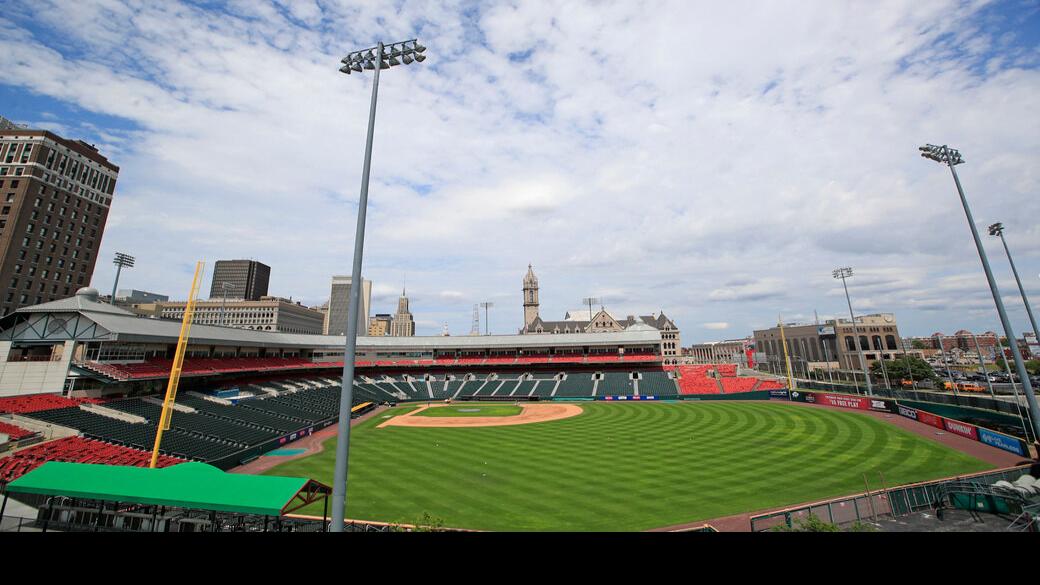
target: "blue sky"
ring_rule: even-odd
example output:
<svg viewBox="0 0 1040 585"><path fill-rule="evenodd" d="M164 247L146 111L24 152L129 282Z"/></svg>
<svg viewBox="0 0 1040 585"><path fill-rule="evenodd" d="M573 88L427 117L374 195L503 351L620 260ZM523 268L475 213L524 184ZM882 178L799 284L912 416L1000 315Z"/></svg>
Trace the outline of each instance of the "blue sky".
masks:
<svg viewBox="0 0 1040 585"><path fill-rule="evenodd" d="M194 261L252 256L272 266L272 293L318 304L327 299L330 275L349 272L371 77L336 73L340 56L375 42L420 38L429 49L426 62L385 71L380 90L364 275L375 282L373 312L392 312L405 277L420 334L468 333L473 303L492 300L491 329L505 333L522 326L521 279L530 261L541 281L542 316L556 319L594 295L618 316L663 310L680 324L684 343L740 337L776 321L841 315L845 297L829 272L838 265L856 268L850 287L857 311L894 311L907 334L997 329L997 316L947 170L916 156L918 144L943 141L962 149L968 163L959 169L979 226L1002 220L1030 295L1040 296L1040 164L1040 1L827 2L335 2L0 1L0 115L94 143L122 168L101 257L125 250L139 260L120 285L184 297ZM985 242L1018 333L1028 324L998 240ZM101 261L93 284L107 292L115 269Z"/></svg>

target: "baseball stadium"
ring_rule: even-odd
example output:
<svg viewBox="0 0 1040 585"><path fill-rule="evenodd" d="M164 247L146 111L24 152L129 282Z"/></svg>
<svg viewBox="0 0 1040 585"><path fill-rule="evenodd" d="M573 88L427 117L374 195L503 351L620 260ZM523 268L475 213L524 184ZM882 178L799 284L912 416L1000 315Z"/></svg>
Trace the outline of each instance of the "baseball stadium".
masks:
<svg viewBox="0 0 1040 585"><path fill-rule="evenodd" d="M353 385L346 517L350 530L603 531L755 531L789 529L811 516L839 525L898 530L924 510L990 512L1000 529L1036 530L1036 489L1031 482L1028 437L983 410L931 402L928 397L866 396L853 386L806 387L751 369L747 363L677 364L664 356L660 330L640 325L613 333L359 338ZM329 503L334 474L345 338L195 325L186 338L178 321L145 318L98 300L97 290L86 288L69 298L20 309L0 321L0 483L3 487L2 530L245 531L323 531L329 529Z"/></svg>

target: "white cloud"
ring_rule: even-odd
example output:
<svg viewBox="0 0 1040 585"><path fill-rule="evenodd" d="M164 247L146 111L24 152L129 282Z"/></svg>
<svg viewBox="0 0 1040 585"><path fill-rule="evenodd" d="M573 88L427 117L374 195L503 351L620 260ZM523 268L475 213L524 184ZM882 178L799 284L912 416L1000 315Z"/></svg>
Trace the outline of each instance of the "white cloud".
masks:
<svg viewBox="0 0 1040 585"><path fill-rule="evenodd" d="M702 326L703 328L711 330L723 330L729 328L729 323L723 322L710 322L708 323L703 323Z"/></svg>
<svg viewBox="0 0 1040 585"><path fill-rule="evenodd" d="M1040 138L1037 55L989 32L978 17L985 3L945 1L875 5L836 3L660 3L651 10L631 3L526 3L465 10L455 3L232 2L225 11L208 13L192 4L97 1L72 3L40 2L12 5L0 21L0 66L6 84L132 122L133 130L92 127L75 120L37 117L68 135L88 134L122 169L101 257L119 249L136 254L139 265L121 278L127 285L179 296L197 258L255 257L272 265L272 293L322 302L331 274L349 273L371 77L335 73L340 56L375 39L421 38L429 48L425 63L382 72L363 272L376 283L373 312L391 312L405 273L421 333L438 335L445 320L454 331L469 331L472 303L493 299L492 329L512 332L522 324L520 280L530 261L542 281L542 315L557 318L591 294L622 315L663 310L681 326L685 345L712 336L711 324L726 323L734 336L787 314L843 313L845 294L829 272L839 264L856 267L849 286L857 311L893 311L911 332L993 327L992 305L948 172L916 155L919 143L945 141L962 148L968 163L959 169L979 224L1003 220L1023 275L1040 273L1040 200L1035 195ZM996 269L1007 280L998 242L986 242ZM1025 321L1011 288L1003 288L1017 324ZM94 283L111 281L111 266L99 261ZM1035 277L1026 284L1040 295Z"/></svg>

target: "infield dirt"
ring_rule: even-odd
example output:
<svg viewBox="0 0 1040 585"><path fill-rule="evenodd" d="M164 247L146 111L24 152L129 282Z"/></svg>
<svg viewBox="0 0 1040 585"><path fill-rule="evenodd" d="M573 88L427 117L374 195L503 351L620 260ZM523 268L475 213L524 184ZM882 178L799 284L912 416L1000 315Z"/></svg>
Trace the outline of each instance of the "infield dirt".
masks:
<svg viewBox="0 0 1040 585"><path fill-rule="evenodd" d="M579 415L583 412L580 406L574 404L560 403L545 404L534 403L518 405L523 409L520 414L513 416L461 417L437 417L413 416L428 408L440 408L448 405L430 405L421 407L406 414L393 417L380 424L377 428L382 428L390 426L434 428L464 428L520 425L564 419Z"/></svg>

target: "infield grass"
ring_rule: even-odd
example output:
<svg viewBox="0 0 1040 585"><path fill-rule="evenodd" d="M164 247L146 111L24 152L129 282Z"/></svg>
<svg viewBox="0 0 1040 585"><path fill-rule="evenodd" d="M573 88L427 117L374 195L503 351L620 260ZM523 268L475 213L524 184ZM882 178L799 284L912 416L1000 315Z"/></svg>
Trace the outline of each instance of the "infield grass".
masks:
<svg viewBox="0 0 1040 585"><path fill-rule="evenodd" d="M879 470L888 486L986 470L991 465L867 415L784 403L707 401L690 403L582 403L583 414L567 419L525 425L473 428L375 427L385 419L379 415L352 430L348 491L347 517L412 524L426 513L451 527L497 530L641 530L790 505L863 491L865 473L874 489L880 488ZM308 477L332 484L336 439L326 441L323 452L274 467L267 474ZM301 512L322 515L319 503Z"/></svg>
<svg viewBox="0 0 1040 585"><path fill-rule="evenodd" d="M522 411L521 406L499 404L472 403L468 404L445 406L437 406L425 409L415 414L414 416L441 417L499 417L519 415Z"/></svg>

